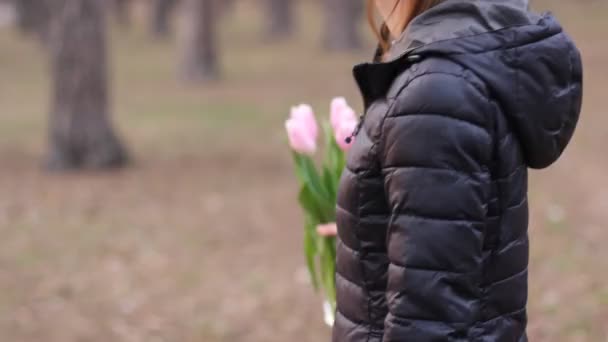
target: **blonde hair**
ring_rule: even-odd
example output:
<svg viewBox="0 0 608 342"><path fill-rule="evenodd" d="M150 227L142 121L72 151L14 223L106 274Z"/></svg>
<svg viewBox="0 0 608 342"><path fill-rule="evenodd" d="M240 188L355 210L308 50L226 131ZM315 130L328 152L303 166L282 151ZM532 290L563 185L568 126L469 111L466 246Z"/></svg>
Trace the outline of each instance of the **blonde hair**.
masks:
<svg viewBox="0 0 608 342"><path fill-rule="evenodd" d="M390 47L390 33L385 21L378 27L376 22L375 9L375 0L367 0L367 16L369 24L379 43L380 51L382 55L386 53ZM404 23L401 24L404 29L414 18L443 1L444 0L407 0L414 2L409 13L405 17ZM393 9L394 12L397 7L401 0L397 0Z"/></svg>

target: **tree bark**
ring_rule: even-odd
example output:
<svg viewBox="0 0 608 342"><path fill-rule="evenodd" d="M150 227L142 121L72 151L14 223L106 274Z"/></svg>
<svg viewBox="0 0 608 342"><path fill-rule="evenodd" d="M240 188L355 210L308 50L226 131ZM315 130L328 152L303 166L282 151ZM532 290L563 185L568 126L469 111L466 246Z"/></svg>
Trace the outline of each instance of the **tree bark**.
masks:
<svg viewBox="0 0 608 342"><path fill-rule="evenodd" d="M217 11L221 12L222 16L228 14L234 10L236 6L236 0L216 0Z"/></svg>
<svg viewBox="0 0 608 342"><path fill-rule="evenodd" d="M35 26L36 20L35 21L36 5L36 0L14 0L17 18L17 25L22 32L30 32L35 30Z"/></svg>
<svg viewBox="0 0 608 342"><path fill-rule="evenodd" d="M266 0L267 7L266 11L267 13L267 20L266 37L270 40L277 40L286 38L292 35L294 30L294 4L293 0Z"/></svg>
<svg viewBox="0 0 608 342"><path fill-rule="evenodd" d="M359 28L360 20L363 13L363 1L357 0L325 0L326 12L324 39L324 45L326 49L342 51L358 49L362 46Z"/></svg>
<svg viewBox="0 0 608 342"><path fill-rule="evenodd" d="M104 0L57 0L53 15L51 45L52 91L52 107L50 115L49 136L50 146L47 159L47 166L51 169L57 170L87 168L94 169L117 167L124 165L127 160L127 154L120 141L114 132L108 112L108 97L106 34L104 15Z"/></svg>
<svg viewBox="0 0 608 342"><path fill-rule="evenodd" d="M187 82L201 82L218 79L219 75L218 45L216 27L217 21L216 2L213 0L186 0L184 36L182 50L182 56L180 68L180 75L183 80Z"/></svg>
<svg viewBox="0 0 608 342"><path fill-rule="evenodd" d="M112 0L110 4L112 8L111 8L114 15L118 24L124 27L128 27L131 23L130 16L130 10L131 0Z"/></svg>
<svg viewBox="0 0 608 342"><path fill-rule="evenodd" d="M177 0L152 0L150 18L150 31L153 36L159 38L167 37L170 33L170 23L171 15L177 3Z"/></svg>
<svg viewBox="0 0 608 342"><path fill-rule="evenodd" d="M49 19L49 6L46 0L14 0L17 17L17 24L20 30L25 33L34 33L40 36L44 40L48 39Z"/></svg>

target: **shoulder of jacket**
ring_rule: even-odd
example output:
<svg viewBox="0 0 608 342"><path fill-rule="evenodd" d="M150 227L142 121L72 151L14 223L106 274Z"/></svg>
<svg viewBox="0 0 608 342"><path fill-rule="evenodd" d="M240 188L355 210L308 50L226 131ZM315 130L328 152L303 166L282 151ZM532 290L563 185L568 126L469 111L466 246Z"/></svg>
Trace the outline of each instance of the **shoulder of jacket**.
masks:
<svg viewBox="0 0 608 342"><path fill-rule="evenodd" d="M411 99L418 102L446 100L454 96L445 96L447 95L467 95L472 96L480 101L487 102L491 102L490 93L484 81L471 70L451 60L447 57L428 56L417 62L412 64L397 76L394 81L387 94L387 99L391 102L395 101L398 103L400 98L407 97L409 92L422 92L423 97L418 99Z"/></svg>
<svg viewBox="0 0 608 342"><path fill-rule="evenodd" d="M488 117L494 106L488 87L474 72L445 57L428 57L414 64L405 70L396 78L387 94L387 100L391 105L386 114L387 117L398 115L418 114L422 111L433 112L440 114L450 114L450 111L468 108L473 116L479 116L478 121L485 121Z"/></svg>

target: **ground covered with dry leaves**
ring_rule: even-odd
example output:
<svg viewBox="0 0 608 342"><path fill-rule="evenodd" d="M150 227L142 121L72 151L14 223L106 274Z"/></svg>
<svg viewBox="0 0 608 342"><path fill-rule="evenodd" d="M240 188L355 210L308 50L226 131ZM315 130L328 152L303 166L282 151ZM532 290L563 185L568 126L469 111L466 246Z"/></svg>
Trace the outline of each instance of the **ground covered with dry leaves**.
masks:
<svg viewBox="0 0 608 342"><path fill-rule="evenodd" d="M301 250L301 228L289 155L284 144L282 122L290 105L304 100L324 110L331 95L344 95L360 106L350 75L350 65L370 54L326 55L318 48L317 13L303 6L301 24L307 29L292 42L264 47L247 4L225 23L224 81L212 86L186 87L175 80L175 45L171 42L152 42L140 26L124 33L114 29L112 45L114 116L135 160L126 170L106 173L47 173L41 168L45 147L48 82L44 49L8 29L0 29L0 341L15 342L118 342L231 342L328 341L330 332L322 323L320 301L308 286ZM532 172L530 195L531 204L530 340L536 342L608 342L608 171L606 99L608 79L607 3L600 1L543 1L538 6L551 5L580 44L585 59L586 95L581 124L573 143L560 162L548 171Z"/></svg>

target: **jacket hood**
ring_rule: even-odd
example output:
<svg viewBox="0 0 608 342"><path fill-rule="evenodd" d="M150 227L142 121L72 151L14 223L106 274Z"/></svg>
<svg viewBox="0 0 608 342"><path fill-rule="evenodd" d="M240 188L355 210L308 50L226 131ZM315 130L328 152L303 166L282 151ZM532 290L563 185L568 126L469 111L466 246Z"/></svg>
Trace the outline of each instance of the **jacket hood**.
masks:
<svg viewBox="0 0 608 342"><path fill-rule="evenodd" d="M400 38L393 43L387 62L366 64L355 67L355 75L361 87L371 75L379 81L401 71L404 64L426 56L439 56L455 61L474 73L486 83L494 100L499 104L518 138L528 166L534 168L544 168L557 160L571 139L578 120L582 102L582 67L580 54L572 41L565 33L555 18L549 14L538 15L528 11L528 0L446 0L413 20Z"/></svg>

